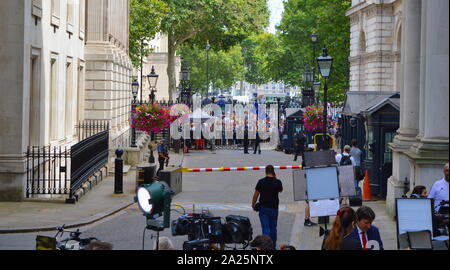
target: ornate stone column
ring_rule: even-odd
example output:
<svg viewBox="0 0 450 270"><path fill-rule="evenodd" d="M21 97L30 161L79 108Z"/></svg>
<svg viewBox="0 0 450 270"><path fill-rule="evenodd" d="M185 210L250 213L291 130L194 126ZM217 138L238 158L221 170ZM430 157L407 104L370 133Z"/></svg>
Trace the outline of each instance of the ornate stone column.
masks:
<svg viewBox="0 0 450 270"><path fill-rule="evenodd" d="M419 124L418 120L419 116L420 78L421 36L421 32L416 30L421 28L421 0L408 0L403 3L402 30L401 67L403 72L403 81L401 89L400 126L398 133L393 142L390 146L393 151L393 174L388 180L387 208L390 214L394 216L395 210L395 198L401 197L405 190L405 179L410 180L409 171L409 163L408 159L404 154L416 141L416 137L419 130Z"/></svg>
<svg viewBox="0 0 450 270"><path fill-rule="evenodd" d="M406 154L409 158L411 163L410 172L412 184L417 185L423 185L430 189L433 182L442 177L442 167L448 160L449 150L448 146L449 140L449 108L448 104L449 92L449 79L448 75L449 69L449 15L448 10L449 6L449 2L445 0L437 0L433 1L423 1L422 4L426 5L425 18L422 18L426 25L422 30L426 32L422 34L422 40L425 46L421 56L425 59L425 63L421 63L424 75L421 79L422 88L420 97L422 98L420 106L421 111L420 115L419 134L417 143Z"/></svg>

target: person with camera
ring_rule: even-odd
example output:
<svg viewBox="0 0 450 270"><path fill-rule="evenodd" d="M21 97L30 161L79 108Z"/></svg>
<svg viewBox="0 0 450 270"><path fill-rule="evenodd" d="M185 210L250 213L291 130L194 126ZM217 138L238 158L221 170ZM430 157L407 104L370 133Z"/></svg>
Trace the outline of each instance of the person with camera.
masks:
<svg viewBox="0 0 450 270"><path fill-rule="evenodd" d="M432 187L428 196L429 199L434 199L434 202L435 212L438 213L441 206L441 202L445 201L449 201L449 163L446 163L444 167L444 178L441 179L435 182Z"/></svg>
<svg viewBox="0 0 450 270"><path fill-rule="evenodd" d="M327 233L323 241L322 250L363 250L359 241L348 236L354 229L356 222L356 213L352 208L348 207L344 207L338 210L336 218L333 223L331 231Z"/></svg>
<svg viewBox="0 0 450 270"><path fill-rule="evenodd" d="M262 228L263 234L269 236L272 240L275 247L276 247L277 235L277 223L278 219L279 199L279 195L283 190L282 182L276 178L275 170L272 165L268 165L265 170L266 176L265 178L259 180L256 186L252 201L252 206L254 210L259 212L259 216ZM260 202L257 204L258 197Z"/></svg>
<svg viewBox="0 0 450 270"><path fill-rule="evenodd" d="M380 233L378 228L372 224L376 216L374 212L370 207L366 206L361 206L356 212L356 227L347 237L351 238L360 242L360 244L363 250L368 250L372 248L367 245L369 241L374 241L378 242L379 248L381 250L383 250L383 243L381 239Z"/></svg>

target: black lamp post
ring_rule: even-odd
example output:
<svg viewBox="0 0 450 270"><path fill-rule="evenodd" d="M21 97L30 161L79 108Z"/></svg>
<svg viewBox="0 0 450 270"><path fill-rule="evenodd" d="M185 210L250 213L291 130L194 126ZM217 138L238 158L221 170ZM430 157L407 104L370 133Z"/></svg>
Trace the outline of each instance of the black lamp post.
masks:
<svg viewBox="0 0 450 270"><path fill-rule="evenodd" d="M157 82L158 81L159 75L155 73L155 69L153 65L152 68L151 73L147 75L147 80L148 78L149 85L151 92L149 96L150 100L150 102L153 106L155 99L155 95Z"/></svg>
<svg viewBox="0 0 450 270"><path fill-rule="evenodd" d="M314 75L310 68L310 67L307 63L305 66L305 70L303 75L303 79L304 85L305 87L303 91L303 95L302 102L305 107L305 105L307 106L311 105L311 98L312 94L313 94L310 86L314 79L313 77Z"/></svg>
<svg viewBox="0 0 450 270"><path fill-rule="evenodd" d="M313 71L312 69L313 75L313 89L314 91L313 102L318 105L319 103L319 99L317 98L316 100L316 94L318 98L318 94L320 90L320 82L317 82L316 79L316 69L314 64L313 67ZM314 33L313 32L310 36L311 42L313 45L313 63L316 56L316 47L318 40L318 35Z"/></svg>
<svg viewBox="0 0 450 270"><path fill-rule="evenodd" d="M181 80L180 78L181 96L180 101L185 104L188 105L190 104L190 88L189 86L190 74L187 63L186 64L183 60L180 75Z"/></svg>
<svg viewBox="0 0 450 270"><path fill-rule="evenodd" d="M131 106L131 113L133 116L133 112L135 109L137 104L137 100L136 100L139 89L139 84L137 80L134 80L132 84L132 90L133 100ZM129 147L137 147L136 142L136 131L134 127L133 127L131 131L132 131L131 142L131 146Z"/></svg>
<svg viewBox="0 0 450 270"><path fill-rule="evenodd" d="M313 83L314 94L313 99L314 99L314 103L318 105L320 101L319 100L319 96L321 84L320 81L315 80Z"/></svg>
<svg viewBox="0 0 450 270"><path fill-rule="evenodd" d="M207 61L206 66L206 71L207 83L206 87L207 85L207 93L209 97L209 51L211 48L210 43L209 45L209 41L207 41L207 43L205 47L206 51L206 56L207 58L206 63Z"/></svg>
<svg viewBox="0 0 450 270"><path fill-rule="evenodd" d="M327 48L323 48L323 52L322 56L318 57L317 60L320 72L322 76L325 80L324 85L324 103L323 120L324 138L324 150L328 150L329 148L327 137L327 123L328 117L327 104L328 106L327 97L327 93L328 89L327 80L328 79L332 69L333 58L327 55Z"/></svg>

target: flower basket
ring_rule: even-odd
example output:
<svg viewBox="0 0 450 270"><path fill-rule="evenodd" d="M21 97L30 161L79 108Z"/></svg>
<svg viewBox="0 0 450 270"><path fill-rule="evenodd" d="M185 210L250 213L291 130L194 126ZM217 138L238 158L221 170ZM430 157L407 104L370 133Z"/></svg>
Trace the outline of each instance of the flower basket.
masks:
<svg viewBox="0 0 450 270"><path fill-rule="evenodd" d="M312 133L323 132L323 108L319 108L314 106L309 106L311 107L306 107L303 120L304 126L307 131ZM332 120L328 116L328 124L327 122L328 127L326 128L329 128L332 124Z"/></svg>
<svg viewBox="0 0 450 270"><path fill-rule="evenodd" d="M172 122L176 120L177 117L170 115L170 108L156 104L150 105L146 104L137 106L132 112L131 121L131 127L141 131L145 132L150 135L152 133L158 133L169 127Z"/></svg>

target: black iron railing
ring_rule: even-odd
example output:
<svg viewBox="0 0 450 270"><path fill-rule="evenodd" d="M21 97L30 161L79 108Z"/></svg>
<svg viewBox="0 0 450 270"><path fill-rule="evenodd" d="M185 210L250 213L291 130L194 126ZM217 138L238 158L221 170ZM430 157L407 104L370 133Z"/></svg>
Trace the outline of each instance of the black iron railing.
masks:
<svg viewBox="0 0 450 270"><path fill-rule="evenodd" d="M27 179L26 196L28 199L31 195L40 194L68 194L70 190L70 175L68 174L70 166L70 149L59 147L49 147L29 146L26 154L27 158Z"/></svg>
<svg viewBox="0 0 450 270"><path fill-rule="evenodd" d="M66 147L32 146L28 147L26 154L27 176L26 193L26 197L29 198L34 195L55 195L68 194L69 198L66 202L75 203L75 193L81 186L85 182L100 169L106 166L108 161L109 139L109 124L105 121L95 121L93 122L86 122L77 126L85 130L79 133L80 137L84 139L69 149Z"/></svg>
<svg viewBox="0 0 450 270"><path fill-rule="evenodd" d="M77 125L75 126L77 130L77 134L79 139L79 141L81 141L94 135L105 130L109 130L109 122L105 120L84 120Z"/></svg>
<svg viewBox="0 0 450 270"><path fill-rule="evenodd" d="M91 176L107 164L108 160L109 140L109 131L106 130L90 137L71 147L71 181L69 198L66 202L72 203L76 202L74 196L77 189Z"/></svg>

